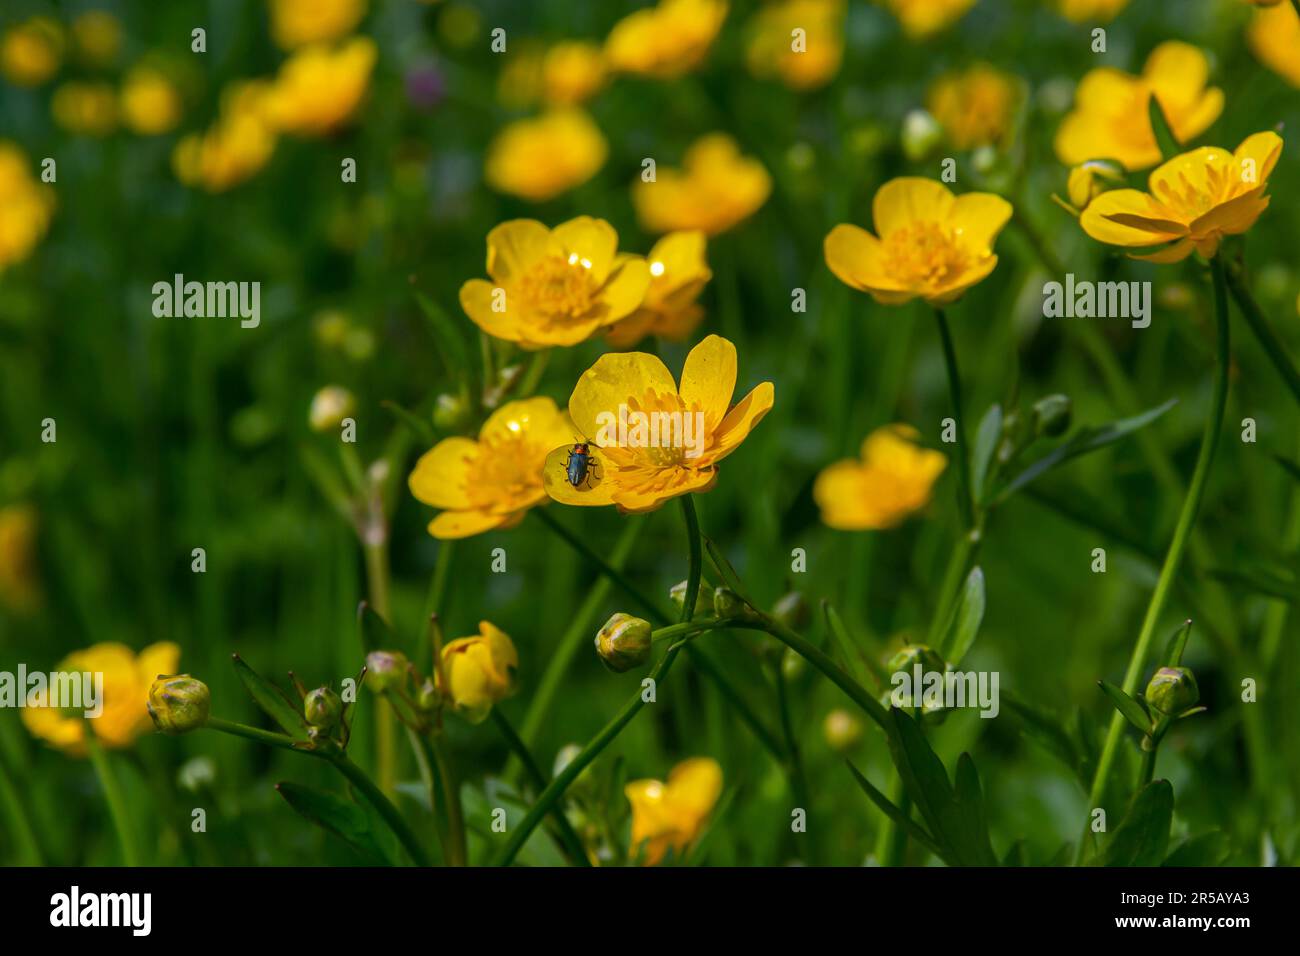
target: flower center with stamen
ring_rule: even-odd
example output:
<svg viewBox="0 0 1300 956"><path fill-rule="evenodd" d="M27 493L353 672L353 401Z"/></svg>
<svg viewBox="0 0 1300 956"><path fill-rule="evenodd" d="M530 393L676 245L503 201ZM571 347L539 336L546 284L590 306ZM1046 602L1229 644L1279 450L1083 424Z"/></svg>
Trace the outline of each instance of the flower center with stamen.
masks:
<svg viewBox="0 0 1300 956"><path fill-rule="evenodd" d="M591 262L577 253L571 253L566 257L555 255L545 257L534 265L520 280L519 292L532 308L550 321L562 323L579 319L591 311L598 289L591 272Z"/></svg>
<svg viewBox="0 0 1300 956"><path fill-rule="evenodd" d="M546 450L533 446L525 436L495 437L481 441L478 453L470 464L466 481L466 493L474 509L497 513L518 509L543 494L541 474L537 464L545 455Z"/></svg>
<svg viewBox="0 0 1300 956"><path fill-rule="evenodd" d="M918 222L894 230L884 239L887 273L910 286L941 287L966 271L970 263L970 256L959 242L960 232L933 222Z"/></svg>

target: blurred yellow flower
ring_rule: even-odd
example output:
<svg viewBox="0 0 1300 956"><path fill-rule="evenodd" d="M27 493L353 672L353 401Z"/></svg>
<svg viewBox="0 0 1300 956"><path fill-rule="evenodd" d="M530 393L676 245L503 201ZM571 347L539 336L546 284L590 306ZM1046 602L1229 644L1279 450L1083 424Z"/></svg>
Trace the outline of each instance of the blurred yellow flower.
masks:
<svg viewBox="0 0 1300 956"><path fill-rule="evenodd" d="M54 91L51 102L51 110L57 124L70 133L99 137L109 135L117 126L117 97L112 87L106 83L94 82L69 81L62 84Z"/></svg>
<svg viewBox="0 0 1300 956"><path fill-rule="evenodd" d="M1232 153L1217 147L1203 147L1179 155L1156 168L1149 177L1150 194L1133 189L1114 189L1095 198L1080 217L1080 225L1094 240L1123 247L1142 247L1169 243L1157 252L1130 257L1163 263L1182 261L1194 251L1207 258L1214 256L1224 236L1246 233L1268 206L1267 181L1282 152L1283 140L1271 131L1252 134Z"/></svg>
<svg viewBox="0 0 1300 956"><path fill-rule="evenodd" d="M979 63L963 70L946 73L930 87L926 108L940 125L951 145L960 150L968 150L987 145L1000 145L1010 130L1020 95L1020 87L1015 77L988 64Z"/></svg>
<svg viewBox="0 0 1300 956"><path fill-rule="evenodd" d="M290 50L310 44L331 42L350 34L365 16L367 8L366 0L269 0L271 31L274 41L281 49Z"/></svg>
<svg viewBox="0 0 1300 956"><path fill-rule="evenodd" d="M16 146L0 139L0 271L12 264L25 260L35 246L46 234L54 207L54 191L39 182L29 169L27 156Z"/></svg>
<svg viewBox="0 0 1300 956"><path fill-rule="evenodd" d="M1183 144L1204 132L1222 112L1225 97L1220 89L1206 86L1210 64L1200 49L1178 41L1166 41L1151 51L1140 77L1109 67L1096 68L1084 76L1077 89L1074 109L1064 119L1055 137L1055 150L1061 162L1072 167L1090 159L1115 159L1131 171L1145 169L1160 163L1161 155L1149 118L1148 105L1150 96L1155 94L1178 141Z"/></svg>
<svg viewBox="0 0 1300 956"><path fill-rule="evenodd" d="M22 721L30 733L73 756L85 756L84 734L86 725L90 725L99 743L108 748L127 748L140 736L154 729L147 708L149 692L156 677L176 673L181 649L173 642L161 642L150 645L137 655L126 645L106 641L72 653L56 666L55 672L103 674L102 711L99 717L85 718L82 711L68 713L56 708L29 704L20 711Z"/></svg>
<svg viewBox="0 0 1300 956"><path fill-rule="evenodd" d="M1128 4L1129 0L1058 0L1058 8L1063 16L1075 23L1090 22L1107 22L1117 14Z"/></svg>
<svg viewBox="0 0 1300 956"><path fill-rule="evenodd" d="M492 280L472 279L460 288L460 302L468 317L489 334L529 349L577 344L632 313L643 301L652 276L643 258L617 252L618 235L608 221L582 216L550 229L536 220L512 220L496 226L487 236L487 271Z"/></svg>
<svg viewBox="0 0 1300 956"><path fill-rule="evenodd" d="M444 439L419 459L407 482L412 494L421 502L443 510L428 526L429 533L440 539L454 539L518 525L529 509L548 500L542 484L542 468L548 453L557 446L578 440L570 422L550 398L538 397L507 403L492 414L483 425L476 440L458 436Z"/></svg>
<svg viewBox="0 0 1300 956"><path fill-rule="evenodd" d="M534 202L546 201L591 179L604 164L608 150L606 140L596 125L586 113L576 108L559 108L535 118L517 120L501 130L488 146L485 162L485 179L493 189Z"/></svg>
<svg viewBox="0 0 1300 956"><path fill-rule="evenodd" d="M845 15L845 0L779 0L763 7L752 19L747 54L747 63L751 73L758 77L776 76L789 87L800 90L817 88L829 82L839 70L844 50L843 26Z"/></svg>
<svg viewBox="0 0 1300 956"><path fill-rule="evenodd" d="M593 464L586 479L576 487L568 481L567 464L572 442L553 449L546 460L542 483L550 497L565 504L591 506L615 505L624 513L656 510L672 497L710 490L717 478L719 462L734 452L774 404L773 383L762 382L734 407L730 404L737 380L736 346L718 335L710 335L692 349L686 359L679 386L658 356L640 352L606 353L581 376L569 400L569 415L588 447Z"/></svg>
<svg viewBox="0 0 1300 956"><path fill-rule="evenodd" d="M705 58L727 15L728 7L726 0L660 0L657 6L644 8L625 17L615 25L606 39L604 55L611 70L660 78L678 77L697 67Z"/></svg>
<svg viewBox="0 0 1300 956"><path fill-rule="evenodd" d="M885 4L899 21L907 35L914 39L925 38L942 30L963 16L974 4L977 0L884 0Z"/></svg>
<svg viewBox="0 0 1300 956"><path fill-rule="evenodd" d="M0 605L18 614L28 614L39 606L42 598L37 569L36 542L38 523L35 509L27 505L10 505L0 509ZM3 199L3 187L0 185L0 199Z"/></svg>
<svg viewBox="0 0 1300 956"><path fill-rule="evenodd" d="M1300 87L1300 15L1290 4L1284 3L1273 8L1254 11L1247 30L1247 43L1258 60L1293 86Z"/></svg>
<svg viewBox="0 0 1300 956"><path fill-rule="evenodd" d="M102 10L92 10L77 17L72 23L71 32L78 55L84 61L95 66L108 66L116 59L122 43L122 28L116 17Z"/></svg>
<svg viewBox="0 0 1300 956"><path fill-rule="evenodd" d="M493 705L513 693L515 673L518 667L517 651L508 635L487 621L480 621L478 635L456 639L445 645L441 657L440 678L445 678L445 686L439 685L457 711L471 723L480 723L488 716Z"/></svg>
<svg viewBox="0 0 1300 956"><path fill-rule="evenodd" d="M266 120L264 106L267 93L266 83L246 82L234 86L224 92L218 119L204 134L189 134L177 144L172 157L173 166L179 180L188 185L197 186L214 193L225 191L243 182L263 168L273 154L276 137Z"/></svg>
<svg viewBox="0 0 1300 956"><path fill-rule="evenodd" d="M631 859L641 859L644 865L652 866L660 863L671 849L679 859L699 837L722 791L723 777L721 766L712 758L694 757L677 764L669 773L667 782L651 779L634 780L625 785L624 792L632 811L631 835L629 851Z"/></svg>
<svg viewBox="0 0 1300 956"><path fill-rule="evenodd" d="M180 120L182 104L180 95L174 84L161 71L145 66L136 66L125 78L120 96L120 106L123 122L129 129L141 135L157 135L172 131Z"/></svg>
<svg viewBox="0 0 1300 956"><path fill-rule="evenodd" d="M578 41L557 43L547 51L542 62L542 83L545 97L549 102L559 105L575 105L585 102L601 89L605 82L605 65L603 52L599 46L593 43Z"/></svg>
<svg viewBox="0 0 1300 956"><path fill-rule="evenodd" d="M8 81L16 85L26 87L38 86L49 80L57 71L61 63L65 44L62 29L56 21L45 17L32 17L8 29L0 43L0 68Z"/></svg>
<svg viewBox="0 0 1300 956"><path fill-rule="evenodd" d="M647 231L657 233L698 229L711 236L727 231L757 211L767 199L771 190L771 179L765 168L755 159L741 155L735 141L725 133L713 133L697 139L685 153L682 170L661 167L656 170L656 181L637 180L633 185L632 200L640 223Z"/></svg>
<svg viewBox="0 0 1300 956"><path fill-rule="evenodd" d="M1108 188L1125 183L1125 174L1123 168L1110 160L1090 160L1071 169L1068 176L1067 189L1070 203L1079 211L1087 207L1090 202Z"/></svg>
<svg viewBox="0 0 1300 956"><path fill-rule="evenodd" d="M712 276L705 257L706 239L701 231L671 233L658 240L648 256L650 284L641 306L630 316L611 327L606 334L607 341L616 348L631 347L649 334L674 342L686 341L703 317L703 309L694 301Z"/></svg>
<svg viewBox="0 0 1300 956"><path fill-rule="evenodd" d="M884 184L873 198L873 219L879 237L851 224L839 224L825 237L824 252L828 267L845 284L868 293L882 304L901 304L918 297L935 306L952 302L992 272L999 258L992 250L994 240L1013 212L1009 202L989 193L969 193L956 197L941 182L917 177L899 177Z"/></svg>
<svg viewBox="0 0 1300 956"><path fill-rule="evenodd" d="M876 429L863 440L859 459L845 459L832 464L819 473L814 483L813 496L820 510L823 523L838 530L876 530L892 528L929 503L933 485L946 466L947 460L944 454L916 445L919 433L908 425L896 424Z"/></svg>
<svg viewBox="0 0 1300 956"><path fill-rule="evenodd" d="M356 37L336 48L322 45L307 47L293 54L281 67L267 94L265 107L269 121L279 131L305 136L318 136L330 133L348 121L355 112L367 90L377 54L374 42L366 37Z"/></svg>

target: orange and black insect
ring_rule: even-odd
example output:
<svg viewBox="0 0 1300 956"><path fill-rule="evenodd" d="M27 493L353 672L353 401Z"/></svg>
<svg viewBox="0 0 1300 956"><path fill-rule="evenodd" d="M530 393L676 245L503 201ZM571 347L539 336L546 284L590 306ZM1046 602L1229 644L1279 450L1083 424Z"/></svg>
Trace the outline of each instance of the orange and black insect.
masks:
<svg viewBox="0 0 1300 956"><path fill-rule="evenodd" d="M589 489L592 478L599 481L598 463L591 455L588 443L576 443L570 451L565 465L566 479L573 488L581 488L585 483Z"/></svg>

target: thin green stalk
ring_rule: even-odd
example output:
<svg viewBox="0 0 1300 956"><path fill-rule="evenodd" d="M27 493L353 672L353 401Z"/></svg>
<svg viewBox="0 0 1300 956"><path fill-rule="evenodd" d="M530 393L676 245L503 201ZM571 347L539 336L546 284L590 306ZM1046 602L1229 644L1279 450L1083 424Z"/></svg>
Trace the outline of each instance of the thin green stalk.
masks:
<svg viewBox="0 0 1300 956"><path fill-rule="evenodd" d="M444 862L447 858L447 834L442 817L437 813L439 786L438 779L434 769L434 758L427 738L419 733L410 725L405 728L420 777L428 795L430 811L433 817L435 833L442 851Z"/></svg>
<svg viewBox="0 0 1300 956"><path fill-rule="evenodd" d="M498 706L492 709L491 715L495 724L513 753L518 757L528 775L539 792L545 788L547 780L531 753ZM561 804L557 802L552 811L552 817L561 842L572 862L581 866L591 866L590 859L582 840L573 829Z"/></svg>
<svg viewBox="0 0 1300 956"><path fill-rule="evenodd" d="M959 483L959 506L964 526L970 528L974 526L976 506L972 495L966 432L962 407L962 389L956 354L947 320L944 311L936 307L934 312L942 344L949 388L957 434L957 463Z"/></svg>
<svg viewBox="0 0 1300 956"><path fill-rule="evenodd" d="M121 849L124 865L130 867L139 866L139 860L133 831L125 802L118 781L106 754L88 724L83 726L83 739L110 813Z"/></svg>
<svg viewBox="0 0 1300 956"><path fill-rule="evenodd" d="M442 618L446 617L445 597L452 561L455 551L453 540L440 540L434 569L431 575L429 589L427 593L422 621L427 623L434 614ZM416 645L418 649L417 666L426 671L430 669L432 663L429 658L431 645L422 634Z"/></svg>
<svg viewBox="0 0 1300 956"><path fill-rule="evenodd" d="M371 607L387 622L391 623L390 592L390 573L387 548L387 534L373 535L362 532L362 538ZM390 797L396 793L396 717L390 702L380 697L376 702L375 722L377 775L380 788Z"/></svg>
<svg viewBox="0 0 1300 956"><path fill-rule="evenodd" d="M1226 268L1227 285L1249 327L1295 399L1300 403L1300 374L1281 341L1274 332L1265 315L1253 298L1241 263L1234 262Z"/></svg>
<svg viewBox="0 0 1300 956"><path fill-rule="evenodd" d="M43 864L41 852L34 836L35 832L19 789L15 784L8 770L2 753L0 753L0 805L4 808L9 830L17 846L19 864L38 866Z"/></svg>
<svg viewBox="0 0 1300 956"><path fill-rule="evenodd" d="M447 842L445 849L447 865L462 867L468 864L465 824L458 780L454 775L446 751L445 742L438 731L425 738L430 743L430 749L442 788L446 819Z"/></svg>
<svg viewBox="0 0 1300 956"><path fill-rule="evenodd" d="M1122 690L1131 695L1135 693L1147 663L1157 626L1199 511L1220 435L1227 397L1230 338L1227 307L1227 294L1223 263L1217 256L1212 262L1217 333L1217 361L1213 395L1196 464L1177 524L1122 683ZM1117 711L1112 718L1090 790L1089 807L1098 807L1103 797L1127 721ZM1080 845L1079 856L1081 861L1088 840L1086 835Z"/></svg>
<svg viewBox="0 0 1300 956"><path fill-rule="evenodd" d="M532 832L577 777L619 734L645 704L643 690L639 689L616 715L551 782L542 792L519 826L515 829L496 861L497 866L510 866ZM690 623L698 595L702 570L702 544L698 519L690 494L680 497L687 530L690 564L681 622ZM685 639L672 645L648 676L656 687L668 673L685 643Z"/></svg>
<svg viewBox="0 0 1300 956"><path fill-rule="evenodd" d="M795 801L807 814L811 814L811 796L793 725L787 684L781 663L779 658L774 667L781 729L788 758L789 777Z"/></svg>
<svg viewBox="0 0 1300 956"><path fill-rule="evenodd" d="M1154 771L1157 753L1157 745L1152 744L1149 749L1143 749L1137 787L1139 790L1151 782L1154 776Z"/></svg>

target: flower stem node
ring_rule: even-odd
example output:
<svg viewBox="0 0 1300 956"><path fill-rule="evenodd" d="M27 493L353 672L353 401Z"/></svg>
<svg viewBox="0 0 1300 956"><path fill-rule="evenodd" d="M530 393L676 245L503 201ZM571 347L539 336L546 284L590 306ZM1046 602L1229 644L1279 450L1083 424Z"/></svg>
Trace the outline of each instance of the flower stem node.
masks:
<svg viewBox="0 0 1300 956"><path fill-rule="evenodd" d="M1043 397L1033 405L1033 428L1035 437L1059 437L1067 431L1071 423L1072 405L1070 398L1062 394L1054 394Z"/></svg>
<svg viewBox="0 0 1300 956"><path fill-rule="evenodd" d="M201 727L208 721L210 710L210 691L206 684L188 675L159 676L152 685L148 694L147 709L156 727L160 732L171 735L184 734Z"/></svg>
<svg viewBox="0 0 1300 956"><path fill-rule="evenodd" d="M383 693L389 690L401 688L409 676L410 664L405 655L395 651L375 651L367 654L365 684L373 693Z"/></svg>
<svg viewBox="0 0 1300 956"><path fill-rule="evenodd" d="M339 724L343 713L343 704L339 695L327 685L310 691L304 699L304 717L309 725L320 730L329 731Z"/></svg>
<svg viewBox="0 0 1300 956"><path fill-rule="evenodd" d="M1164 715L1176 715L1195 705L1199 699L1199 689L1195 678L1191 670L1185 667L1161 667L1155 673L1148 684L1145 693L1145 699L1152 708Z"/></svg>
<svg viewBox="0 0 1300 956"><path fill-rule="evenodd" d="M652 645L652 627L649 622L619 611L611 616L596 635L595 646L602 661L612 672L621 673L645 663L649 658Z"/></svg>
<svg viewBox="0 0 1300 956"><path fill-rule="evenodd" d="M744 600L730 588L718 587L713 594L713 612L720 620L729 620L754 619L756 616L754 612Z"/></svg>

